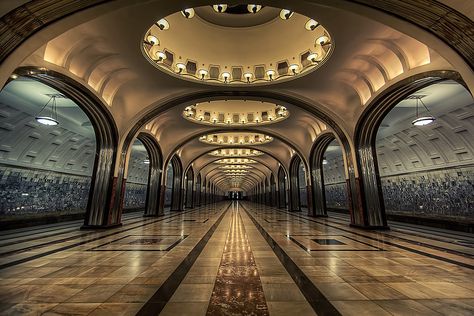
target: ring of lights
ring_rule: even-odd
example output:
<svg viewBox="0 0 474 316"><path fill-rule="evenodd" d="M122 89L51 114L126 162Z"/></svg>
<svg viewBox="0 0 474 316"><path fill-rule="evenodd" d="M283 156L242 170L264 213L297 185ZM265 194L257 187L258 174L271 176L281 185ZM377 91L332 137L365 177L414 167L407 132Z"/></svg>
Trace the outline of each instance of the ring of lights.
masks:
<svg viewBox="0 0 474 316"><path fill-rule="evenodd" d="M219 101L211 101L197 104L186 107L183 113L183 117L192 122L208 125L233 126L237 126L246 125L250 126L271 124L279 122L289 117L289 111L283 106L260 101L246 100L221 100ZM237 111L232 109L239 109Z"/></svg>
<svg viewBox="0 0 474 316"><path fill-rule="evenodd" d="M255 164L258 162L254 160L246 158L227 158L223 159L220 159L214 162L214 163L219 164L228 164L232 165L237 164L237 165L250 164Z"/></svg>
<svg viewBox="0 0 474 316"><path fill-rule="evenodd" d="M259 133L242 132L240 133L228 132L230 133L221 133L204 135L199 138L199 141L207 144L228 146L239 145L243 145L248 146L265 144L274 140L271 136Z"/></svg>
<svg viewBox="0 0 474 316"><path fill-rule="evenodd" d="M222 157L251 157L260 156L264 154L263 152L256 150L252 149L230 148L226 148L222 149L215 150L209 153L209 155L213 156Z"/></svg>
<svg viewBox="0 0 474 316"><path fill-rule="evenodd" d="M253 167L251 166L245 165L241 165L235 164L233 165L226 165L218 167L220 169L240 170L249 169L253 169Z"/></svg>
<svg viewBox="0 0 474 316"><path fill-rule="evenodd" d="M225 20L226 16L235 20L235 15L226 13L228 7L217 9L215 5L186 9L158 19L143 36L142 49L147 60L159 69L174 76L188 80L211 84L268 84L301 76L321 66L333 52L333 45L331 37L326 29L316 21L303 15L288 10L254 5L247 13L258 19L259 15L267 15L262 23L246 27L225 26L221 23L211 22L210 14L217 15L217 19ZM276 10L277 14L268 22L268 10Z"/></svg>

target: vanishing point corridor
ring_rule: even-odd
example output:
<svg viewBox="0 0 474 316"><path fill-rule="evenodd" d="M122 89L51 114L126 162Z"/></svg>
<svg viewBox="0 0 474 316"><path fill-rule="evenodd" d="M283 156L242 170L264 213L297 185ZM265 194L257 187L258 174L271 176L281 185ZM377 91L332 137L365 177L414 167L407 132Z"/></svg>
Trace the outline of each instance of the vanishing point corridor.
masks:
<svg viewBox="0 0 474 316"><path fill-rule="evenodd" d="M139 316L307 316L388 316L474 316L474 0L261 0L256 3L234 0L217 3L207 0L0 0L0 316L46 315Z"/></svg>
<svg viewBox="0 0 474 316"><path fill-rule="evenodd" d="M247 202L236 201L219 203L178 213L169 213L159 218L144 218L139 214L126 214L123 227L102 231L85 232L77 230L77 221L8 231L1 236L0 295L2 315L22 314L71 315L239 315L468 315L474 312L473 238L467 234L395 223L392 231L382 232L363 231L350 228L344 215L318 219Z"/></svg>

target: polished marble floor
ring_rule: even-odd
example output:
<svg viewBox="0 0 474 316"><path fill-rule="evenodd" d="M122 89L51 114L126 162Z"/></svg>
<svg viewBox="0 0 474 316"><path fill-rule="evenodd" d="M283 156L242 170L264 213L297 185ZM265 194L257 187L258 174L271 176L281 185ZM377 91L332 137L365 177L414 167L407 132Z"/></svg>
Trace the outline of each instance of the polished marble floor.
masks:
<svg viewBox="0 0 474 316"><path fill-rule="evenodd" d="M293 213L247 202L222 203L179 212L172 212L157 218L145 218L139 213L124 214L123 226L109 230L79 230L80 221L62 223L0 232L0 315L299 315L474 315L474 236L470 234L399 223L391 223L392 230L380 232L359 230L348 226L348 215L333 213L327 218L311 218L302 213Z"/></svg>

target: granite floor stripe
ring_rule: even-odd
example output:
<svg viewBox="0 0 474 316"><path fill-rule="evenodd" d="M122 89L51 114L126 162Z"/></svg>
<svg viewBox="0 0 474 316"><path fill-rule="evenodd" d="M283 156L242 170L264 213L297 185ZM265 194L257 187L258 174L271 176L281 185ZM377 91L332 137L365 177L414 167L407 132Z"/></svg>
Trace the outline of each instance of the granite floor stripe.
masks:
<svg viewBox="0 0 474 316"><path fill-rule="evenodd" d="M137 314L139 316L158 315L163 309L185 277L192 266L223 219L231 205L231 202L222 213L214 224L209 229L205 235L201 239L193 248L185 258L160 287L146 303L142 307Z"/></svg>
<svg viewBox="0 0 474 316"><path fill-rule="evenodd" d="M269 315L268 308L266 302L260 277L254 257L251 249L243 222L238 209L234 207L232 211L231 226L227 235L221 260L216 280L207 311L206 315L210 316L219 315Z"/></svg>
<svg viewBox="0 0 474 316"><path fill-rule="evenodd" d="M267 242L270 246L282 264L294 281L316 314L321 316L328 315L334 316L335 315L341 315L340 313L312 282L298 266L285 252L280 246L260 224L247 209L243 204L241 206Z"/></svg>

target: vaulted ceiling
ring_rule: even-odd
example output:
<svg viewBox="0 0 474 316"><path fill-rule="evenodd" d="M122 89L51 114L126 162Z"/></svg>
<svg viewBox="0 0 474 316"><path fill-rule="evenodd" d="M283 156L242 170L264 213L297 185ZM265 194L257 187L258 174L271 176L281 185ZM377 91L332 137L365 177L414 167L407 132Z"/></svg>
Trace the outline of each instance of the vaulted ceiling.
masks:
<svg viewBox="0 0 474 316"><path fill-rule="evenodd" d="M70 15L50 25L25 41L16 54L5 61L0 72L0 78L4 83L18 66L44 67L64 74L80 82L104 102L113 116L122 138L145 114L155 111L140 129L157 137L166 163L175 154L179 155L184 166L192 166L194 171L215 179L226 173L208 152L224 148L218 143L202 143L201 136L231 132L237 136L244 133L269 135L274 141L263 144L235 144L231 146L259 150L264 154L251 158L259 162L247 173L251 184L266 178L281 165L287 168L292 156L298 153L307 165L312 144L318 135L331 129L330 121L338 125L350 139L358 119L367 105L384 90L413 75L433 70L457 70L470 88L474 87L474 75L463 59L447 45L424 30L393 16L350 1L291 1L291 9L296 13L286 21L279 17L281 9L288 9L289 1L260 1L264 8L256 13L234 14L214 12L207 1L122 1L103 3ZM10 83L2 94L2 103L13 107L22 102L43 102L45 92L35 83L21 78ZM466 106L469 100L454 101L459 92L438 90L426 91L434 112L441 114L455 110L455 106ZM91 130L84 125L84 115L64 108L64 122L64 128L89 138ZM256 104L263 102L272 107L285 107L289 114L286 119L255 123L262 111ZM207 124L187 119L185 109L195 107L207 108L210 115L222 113L223 124L214 123L211 116ZM382 129L380 138L395 133L400 127L398 121L405 121L413 107L407 105L406 110L399 108L390 114L390 124ZM328 36L331 46L324 58L313 65L305 54L322 49L316 40L324 34ZM237 84L223 82L223 74L228 71L232 79L240 74L233 70L239 68L242 81ZM226 113L243 115L245 122L226 123ZM283 80L270 80L266 71L273 69L284 73ZM306 29L305 24L310 18L325 27L313 31ZM154 49L146 42L148 34L153 34L161 43ZM186 19L179 11L193 7L196 13L192 19ZM155 50L169 52L165 60L154 60ZM439 98L453 93L452 103L440 105ZM156 22L164 17L170 27L163 31ZM464 5L460 8L469 16L474 10L472 6ZM194 72L188 61L195 63L196 79L185 75ZM287 67L298 63L296 75ZM205 80L201 80L199 69L206 69ZM245 73L251 73L252 83L246 83ZM191 67L180 72L178 63ZM177 104L169 102L179 97L185 100ZM308 107L297 106L290 100L297 100ZM22 88L21 84L32 84L31 89ZM252 82L263 74L265 80ZM229 6L241 2L228 0ZM213 97L204 97L211 91ZM288 66L280 68L280 62Z"/></svg>

